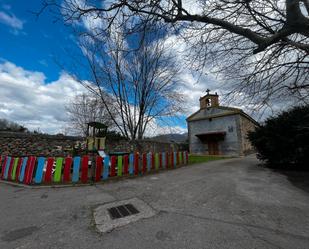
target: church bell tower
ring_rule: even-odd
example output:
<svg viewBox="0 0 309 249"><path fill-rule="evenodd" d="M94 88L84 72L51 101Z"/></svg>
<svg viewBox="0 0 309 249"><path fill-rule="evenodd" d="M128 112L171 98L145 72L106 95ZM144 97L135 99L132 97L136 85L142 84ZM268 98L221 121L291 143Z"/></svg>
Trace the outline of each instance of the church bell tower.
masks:
<svg viewBox="0 0 309 249"><path fill-rule="evenodd" d="M217 91L215 94L211 94L209 89L206 90L207 94L199 99L200 103L200 108L203 109L211 107L218 107L219 105L219 94L218 96Z"/></svg>

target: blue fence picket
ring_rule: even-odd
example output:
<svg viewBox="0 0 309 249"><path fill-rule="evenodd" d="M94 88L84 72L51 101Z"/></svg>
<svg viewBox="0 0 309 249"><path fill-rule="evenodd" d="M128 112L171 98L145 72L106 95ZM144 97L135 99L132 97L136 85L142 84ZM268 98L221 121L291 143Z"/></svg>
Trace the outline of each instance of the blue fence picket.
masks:
<svg viewBox="0 0 309 249"><path fill-rule="evenodd" d="M129 156L129 174L132 175L134 174L134 155L132 152Z"/></svg>
<svg viewBox="0 0 309 249"><path fill-rule="evenodd" d="M8 180L6 179L8 179L8 174L12 158L10 157L8 157L6 163L4 175L4 179Z"/></svg>
<svg viewBox="0 0 309 249"><path fill-rule="evenodd" d="M74 157L73 162L73 169L72 182L74 183L79 181L79 175L80 167L81 157L77 156L78 157Z"/></svg>
<svg viewBox="0 0 309 249"><path fill-rule="evenodd" d="M108 179L109 175L110 162L110 158L111 157L108 156L104 157L104 166L102 178L103 180Z"/></svg>
<svg viewBox="0 0 309 249"><path fill-rule="evenodd" d="M151 158L152 154L150 153L151 152L147 153L147 170L148 172L151 170L152 156Z"/></svg>
<svg viewBox="0 0 309 249"><path fill-rule="evenodd" d="M166 169L166 153L164 152L162 152L162 165L163 169Z"/></svg>
<svg viewBox="0 0 309 249"><path fill-rule="evenodd" d="M44 167L45 163L45 157L39 157L38 160L38 162L35 175L34 182L37 183L37 184L42 182L43 174Z"/></svg>
<svg viewBox="0 0 309 249"><path fill-rule="evenodd" d="M174 166L173 164L174 168L176 168L177 162L177 152L172 152L174 153L173 157L174 155L174 161L173 159L174 162Z"/></svg>
<svg viewBox="0 0 309 249"><path fill-rule="evenodd" d="M24 157L22 163L21 170L20 168L19 182L23 182L25 174L25 170L27 165L28 159L28 157Z"/></svg>

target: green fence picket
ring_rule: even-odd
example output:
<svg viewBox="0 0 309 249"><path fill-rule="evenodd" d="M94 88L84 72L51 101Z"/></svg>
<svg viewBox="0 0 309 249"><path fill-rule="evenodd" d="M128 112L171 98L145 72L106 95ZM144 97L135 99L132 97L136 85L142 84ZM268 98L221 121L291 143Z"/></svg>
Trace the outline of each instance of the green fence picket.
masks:
<svg viewBox="0 0 309 249"><path fill-rule="evenodd" d="M117 176L122 176L123 169L122 171L123 167L122 158L122 156L118 156L118 160L116 161L118 161L117 166Z"/></svg>
<svg viewBox="0 0 309 249"><path fill-rule="evenodd" d="M183 163L182 156L182 152L179 152L179 164L182 165Z"/></svg>
<svg viewBox="0 0 309 249"><path fill-rule="evenodd" d="M15 158L14 161L12 172L12 178L10 179L15 180L16 173L16 169L18 164L19 158Z"/></svg>
<svg viewBox="0 0 309 249"><path fill-rule="evenodd" d="M62 171L61 173L62 170L63 158L60 157L56 159L56 166L54 174L54 182L60 182L61 180L61 175Z"/></svg>
<svg viewBox="0 0 309 249"><path fill-rule="evenodd" d="M158 170L159 168L159 153L156 153L155 156L155 169Z"/></svg>

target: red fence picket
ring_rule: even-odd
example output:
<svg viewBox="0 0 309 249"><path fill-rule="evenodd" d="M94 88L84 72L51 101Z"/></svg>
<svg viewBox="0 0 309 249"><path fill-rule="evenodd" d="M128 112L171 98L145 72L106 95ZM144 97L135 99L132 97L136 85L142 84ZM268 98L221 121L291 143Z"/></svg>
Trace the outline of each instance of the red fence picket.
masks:
<svg viewBox="0 0 309 249"><path fill-rule="evenodd" d="M116 176L116 156L111 156L111 165L110 176L112 177Z"/></svg>
<svg viewBox="0 0 309 249"><path fill-rule="evenodd" d="M52 173L54 162L54 158L49 157L47 160L46 170L45 173L44 182L46 183L50 183L52 180Z"/></svg>
<svg viewBox="0 0 309 249"><path fill-rule="evenodd" d="M4 177L4 174L5 170L8 157L6 156L5 156L2 164L1 171L2 169L1 174L1 179L5 178Z"/></svg>
<svg viewBox="0 0 309 249"><path fill-rule="evenodd" d="M188 158L188 152L187 151L185 152L186 158L186 162L184 163L188 164L189 163Z"/></svg>
<svg viewBox="0 0 309 249"><path fill-rule="evenodd" d="M139 154L137 153L135 153L134 158L134 171L135 175L138 175L139 171Z"/></svg>
<svg viewBox="0 0 309 249"><path fill-rule="evenodd" d="M101 180L103 169L103 158L101 156L97 156L96 159L96 168L95 181L97 182Z"/></svg>
<svg viewBox="0 0 309 249"><path fill-rule="evenodd" d="M63 182L70 182L71 178L70 176L71 172L72 164L73 160L72 157L67 157L66 156L64 165L63 178Z"/></svg>
<svg viewBox="0 0 309 249"><path fill-rule="evenodd" d="M155 154L153 153L151 153L151 169L154 170L155 168Z"/></svg>
<svg viewBox="0 0 309 249"><path fill-rule="evenodd" d="M130 165L132 165L132 171L130 170L130 174L134 174L137 175L142 172L144 174L148 172L149 168L154 169L173 168L177 165L188 164L188 152L185 151L181 152L165 152L163 158L163 153L146 153L140 154L136 152L130 160ZM12 180L12 175L15 176L14 180L22 182L26 184L31 184L33 181L34 170L37 164L35 156L30 156L27 158L20 158L17 162L14 157L0 156L1 171L0 175L8 180ZM103 158L99 156L96 157L95 179L96 183L102 179L107 179L109 173L112 178L117 175L120 176L129 174L129 158L128 154L123 156L112 156ZM72 183L72 178L71 174L73 162L73 158L69 156L64 159L63 176L59 178L57 182ZM46 169L42 168L44 183L53 183L54 165L55 159L51 157L46 160ZM80 179L82 183L87 183L89 180L89 156L86 155L81 158L81 172L76 171L78 177L80 173ZM108 163L107 167L103 166L103 159L105 164ZM58 166L56 173L61 171ZM10 163L7 159L10 158ZM109 158L111 163L109 165ZM105 171L103 173L103 167ZM117 159L118 161L118 167L117 164ZM12 172L14 167L14 172ZM107 170L110 172L105 172Z"/></svg>
<svg viewBox="0 0 309 249"><path fill-rule="evenodd" d="M146 173L147 169L147 153L143 153L142 156L142 172L143 174Z"/></svg>
<svg viewBox="0 0 309 249"><path fill-rule="evenodd" d="M24 183L26 184L30 184L32 182L34 169L36 161L36 157L32 156L30 156L28 161L27 164L25 174Z"/></svg>
<svg viewBox="0 0 309 249"><path fill-rule="evenodd" d="M16 158L12 157L10 163L8 173L7 180L12 180L11 174L12 176L12 171L15 159Z"/></svg>
<svg viewBox="0 0 309 249"><path fill-rule="evenodd" d="M88 181L88 168L89 156L85 155L87 156L83 156L82 158L81 173L81 182L83 183L87 183Z"/></svg>
<svg viewBox="0 0 309 249"><path fill-rule="evenodd" d="M126 176L129 172L129 156L128 155L124 155L123 159L124 169L124 173Z"/></svg>

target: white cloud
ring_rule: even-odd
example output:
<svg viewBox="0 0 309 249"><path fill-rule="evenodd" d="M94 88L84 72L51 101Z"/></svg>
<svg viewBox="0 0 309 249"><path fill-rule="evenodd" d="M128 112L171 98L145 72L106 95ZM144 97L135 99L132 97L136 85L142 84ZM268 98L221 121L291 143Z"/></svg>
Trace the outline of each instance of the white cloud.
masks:
<svg viewBox="0 0 309 249"><path fill-rule="evenodd" d="M65 106L76 95L87 91L81 84L77 82L64 72L62 72L57 80L50 82L46 82L46 77L42 72L30 71L18 66L11 62L2 60L0 64L0 118L4 118L18 123L25 126L30 130L39 129L43 132L53 134L63 131L64 127L68 127L68 117L66 113ZM167 125L159 125L157 121L153 121L149 126L146 133L148 137L161 134L176 133L183 133L187 132L187 128L178 126L177 122Z"/></svg>
<svg viewBox="0 0 309 249"><path fill-rule="evenodd" d="M0 118L5 118L9 120L17 122L24 125L31 130L40 128L41 131L49 133L55 133L60 132L67 122L67 116L65 110L65 105L77 94L84 92L85 88L64 72L61 73L58 80L50 82L46 82L46 77L42 72L29 71L17 66L11 62L5 61L0 64L0 97L1 101L0 106Z"/></svg>
<svg viewBox="0 0 309 249"><path fill-rule="evenodd" d="M9 26L15 30L22 30L24 22L16 17L16 16L12 14L8 14L2 11L0 11L0 22L4 24Z"/></svg>
<svg viewBox="0 0 309 249"><path fill-rule="evenodd" d="M184 40L174 34L165 38L163 38L165 46L169 48L169 51L173 54L173 58L180 63L183 67L179 77L183 83L179 87L179 92L183 94L185 101L187 109L184 115L188 116L193 113L199 109L199 98L206 94L206 90L209 89L214 93L215 92L221 94L225 92L224 86L224 82L219 79L215 77L215 75L205 71L202 74L193 70L188 63L190 63L192 67L192 61L188 61L188 57L187 52L189 50L188 46ZM221 103L225 104L222 98L222 102Z"/></svg>
<svg viewBox="0 0 309 249"><path fill-rule="evenodd" d="M172 134L180 134L187 133L187 127L182 127L175 124L168 124L164 126L159 124L157 120L154 120L150 122L146 130L144 135L147 137L152 137L157 135Z"/></svg>

